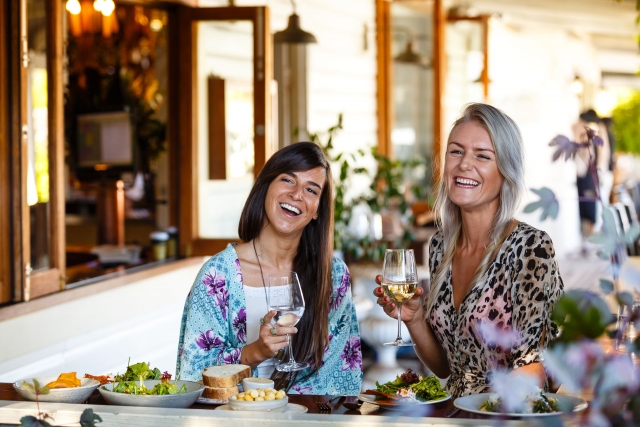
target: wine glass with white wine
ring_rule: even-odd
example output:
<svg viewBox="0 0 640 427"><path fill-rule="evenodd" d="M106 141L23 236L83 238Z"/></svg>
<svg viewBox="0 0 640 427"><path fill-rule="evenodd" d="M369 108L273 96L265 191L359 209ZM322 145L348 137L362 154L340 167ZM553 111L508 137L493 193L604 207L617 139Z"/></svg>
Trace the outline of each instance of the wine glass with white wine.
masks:
<svg viewBox="0 0 640 427"><path fill-rule="evenodd" d="M305 308L305 304L297 273L293 272L286 272L269 276L268 300L269 310L275 310L276 312L274 319L277 324L284 327L291 327L297 324L304 312ZM281 363L275 367L278 371L289 372L298 371L308 367L307 363L296 362L294 359L291 342L291 337L287 333L287 337L289 356L289 361Z"/></svg>
<svg viewBox="0 0 640 427"><path fill-rule="evenodd" d="M385 253L382 275L382 288L386 296L390 298L395 304L397 308L398 328L397 337L395 341L384 343L384 345L395 346L413 346L413 343L404 341L401 336L401 328L402 322L401 310L405 302L412 298L416 291L418 282L414 251L411 249L387 249Z"/></svg>

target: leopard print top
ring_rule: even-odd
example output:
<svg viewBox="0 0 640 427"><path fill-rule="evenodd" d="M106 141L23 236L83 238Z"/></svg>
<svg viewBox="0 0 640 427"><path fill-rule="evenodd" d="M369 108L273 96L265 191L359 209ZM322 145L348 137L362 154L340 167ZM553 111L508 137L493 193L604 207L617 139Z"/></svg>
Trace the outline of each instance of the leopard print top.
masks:
<svg viewBox="0 0 640 427"><path fill-rule="evenodd" d="M491 384L492 372L496 370L511 370L540 360L540 353L557 334L557 327L551 320L552 308L563 292L563 283L559 272L551 239L546 233L520 222L502 245L495 259L486 272L483 280L472 288L462 302L458 310L454 309L450 265L448 277L438 293L428 316L428 321L436 337L446 352L451 372L446 387L454 398L464 395L487 392ZM433 278L444 254L442 232L437 232L430 242L430 271ZM541 343L544 330L545 340Z"/></svg>

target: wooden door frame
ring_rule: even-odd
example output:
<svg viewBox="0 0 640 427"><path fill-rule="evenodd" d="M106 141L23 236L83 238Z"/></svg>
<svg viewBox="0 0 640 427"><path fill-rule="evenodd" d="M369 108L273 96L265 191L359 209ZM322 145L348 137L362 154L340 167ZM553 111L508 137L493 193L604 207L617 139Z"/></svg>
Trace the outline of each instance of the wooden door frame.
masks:
<svg viewBox="0 0 640 427"><path fill-rule="evenodd" d="M9 86L10 98L9 104L10 110L10 133L9 140L10 152L11 198L10 202L12 234L11 244L13 279L13 302L19 302L23 300L25 287L29 286L27 273L28 251L28 235L29 228L28 215L25 215L25 205L28 210L26 194L26 168L23 167L27 144L23 142L23 119L26 115L26 85L22 84L26 79L26 69L22 64L23 49L21 31L23 25L21 8L25 0L18 1L9 5L9 19L11 23L9 41L9 50L11 54L8 61L10 88Z"/></svg>
<svg viewBox="0 0 640 427"><path fill-rule="evenodd" d="M10 21L9 0L0 0L0 64L4 67L0 69L0 235L5 236L0 242L0 304L11 302L13 295L11 253L13 248L11 220L12 192L11 184L10 127L10 101L9 90L11 84L10 80L9 53L9 30L12 26Z"/></svg>
<svg viewBox="0 0 640 427"><path fill-rule="evenodd" d="M241 20L252 21L254 30L254 80L254 178L258 175L265 163L268 153L270 128L270 86L272 79L272 50L269 9L265 6L252 7L179 8L177 33L179 46L177 78L179 87L178 91L179 95L177 116L179 125L179 152L180 192L179 196L180 208L180 252L186 255L212 255L225 248L230 239L207 239L199 237L198 228L198 198L197 144L196 140L197 118L193 113L196 109L197 97L195 84L197 69L196 65L195 26L196 21L233 20Z"/></svg>

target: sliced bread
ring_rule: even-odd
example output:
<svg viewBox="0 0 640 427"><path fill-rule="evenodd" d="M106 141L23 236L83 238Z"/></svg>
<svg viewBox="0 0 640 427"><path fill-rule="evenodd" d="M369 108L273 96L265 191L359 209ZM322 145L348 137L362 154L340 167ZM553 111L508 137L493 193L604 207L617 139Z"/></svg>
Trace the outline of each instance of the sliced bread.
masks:
<svg viewBox="0 0 640 427"><path fill-rule="evenodd" d="M205 387L203 392L202 397L210 399L224 400L228 400L229 397L240 392L237 386L232 387L219 388L209 387Z"/></svg>
<svg viewBox="0 0 640 427"><path fill-rule="evenodd" d="M249 366L240 364L229 364L227 365L220 365L208 367L202 372L203 380L203 384L208 387L221 388L225 388L237 386L244 378L251 377L251 369Z"/></svg>

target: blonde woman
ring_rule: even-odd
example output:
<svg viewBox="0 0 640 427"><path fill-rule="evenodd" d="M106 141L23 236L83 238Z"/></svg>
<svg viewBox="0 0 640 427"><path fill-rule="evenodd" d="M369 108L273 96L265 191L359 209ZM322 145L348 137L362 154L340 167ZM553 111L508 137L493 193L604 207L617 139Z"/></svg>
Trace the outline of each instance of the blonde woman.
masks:
<svg viewBox="0 0 640 427"><path fill-rule="evenodd" d="M503 112L489 105L476 103L468 105L459 119L454 124L448 141L443 176L439 186L436 207L439 230L431 240L429 257L431 285L423 305L419 304L422 288L403 306L402 317L415 344L416 353L425 365L441 378L448 377L446 388L454 397L489 391L493 371L506 369L512 375L529 374L543 387L547 377L540 361L541 352L556 334L556 327L551 319L553 306L563 292L563 285L555 258L553 244L547 234L513 218L524 188L524 162L522 138L515 122ZM390 317L398 318L396 308L379 286L374 292L378 303ZM507 346L498 342L505 337L512 337ZM381 275L375 280L381 284Z"/></svg>

